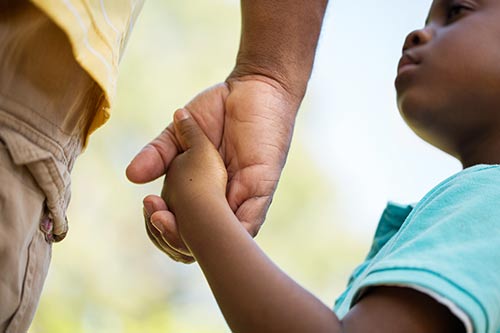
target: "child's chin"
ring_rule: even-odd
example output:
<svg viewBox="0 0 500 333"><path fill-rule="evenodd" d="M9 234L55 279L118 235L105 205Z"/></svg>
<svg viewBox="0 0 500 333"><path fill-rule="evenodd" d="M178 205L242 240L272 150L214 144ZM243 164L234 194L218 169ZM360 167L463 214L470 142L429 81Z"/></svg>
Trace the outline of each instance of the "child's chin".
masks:
<svg viewBox="0 0 500 333"><path fill-rule="evenodd" d="M398 97L398 107L399 111L403 118L410 127L413 127L415 124L418 128L426 124L426 120L429 116L430 108L423 103L421 98L415 94L410 92L406 92Z"/></svg>

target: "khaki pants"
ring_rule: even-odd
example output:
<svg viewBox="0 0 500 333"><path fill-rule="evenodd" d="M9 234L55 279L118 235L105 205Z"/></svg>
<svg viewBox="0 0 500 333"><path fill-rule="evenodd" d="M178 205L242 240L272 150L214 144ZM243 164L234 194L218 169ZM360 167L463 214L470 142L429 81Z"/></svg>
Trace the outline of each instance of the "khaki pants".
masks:
<svg viewBox="0 0 500 333"><path fill-rule="evenodd" d="M81 151L86 133L102 93L98 86L75 61L66 35L46 16L26 0L12 0L0 2L0 332L14 333L27 331L33 318L47 272L50 260L52 243L63 239L67 231L67 221L65 215L70 195L70 172L76 158Z"/></svg>

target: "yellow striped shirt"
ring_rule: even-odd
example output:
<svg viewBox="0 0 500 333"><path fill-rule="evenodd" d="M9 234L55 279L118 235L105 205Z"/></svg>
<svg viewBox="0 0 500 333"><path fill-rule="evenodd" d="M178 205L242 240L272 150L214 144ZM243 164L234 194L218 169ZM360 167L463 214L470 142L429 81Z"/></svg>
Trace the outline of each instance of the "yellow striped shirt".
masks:
<svg viewBox="0 0 500 333"><path fill-rule="evenodd" d="M104 90L104 98L101 103L90 128L89 135L109 119L109 111L112 106L115 97L118 72L118 65L134 23L143 5L144 0L30 0L42 10L59 26L66 32L72 44L73 52L77 61Z"/></svg>

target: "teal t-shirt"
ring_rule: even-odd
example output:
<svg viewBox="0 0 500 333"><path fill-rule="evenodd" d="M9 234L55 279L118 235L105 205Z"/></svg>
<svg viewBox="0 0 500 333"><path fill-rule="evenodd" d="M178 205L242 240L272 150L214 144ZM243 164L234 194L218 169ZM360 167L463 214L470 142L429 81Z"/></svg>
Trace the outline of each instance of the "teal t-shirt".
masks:
<svg viewBox="0 0 500 333"><path fill-rule="evenodd" d="M464 322L468 332L487 333L500 333L500 165L479 165L465 169L444 181L433 189L419 202L414 206L402 206L389 203L383 214L375 235L372 247L365 261L355 270L350 279L346 290L336 301L334 310L341 319L368 288L383 285L405 286L424 292L449 307L452 312Z"/></svg>

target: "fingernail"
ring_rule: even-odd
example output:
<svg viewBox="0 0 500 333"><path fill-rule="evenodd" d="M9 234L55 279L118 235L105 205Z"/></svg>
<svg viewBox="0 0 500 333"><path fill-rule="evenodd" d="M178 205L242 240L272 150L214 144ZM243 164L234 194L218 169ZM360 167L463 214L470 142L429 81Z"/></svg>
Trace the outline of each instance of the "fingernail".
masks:
<svg viewBox="0 0 500 333"><path fill-rule="evenodd" d="M148 202L144 202L143 210L144 212L147 216L149 218L153 212L153 208L152 204Z"/></svg>
<svg viewBox="0 0 500 333"><path fill-rule="evenodd" d="M151 224L156 228L158 232L163 235L163 226L160 221L151 219Z"/></svg>
<svg viewBox="0 0 500 333"><path fill-rule="evenodd" d="M184 120L188 118L189 118L189 112L185 109L180 109L176 111L174 115L175 120L180 121Z"/></svg>

